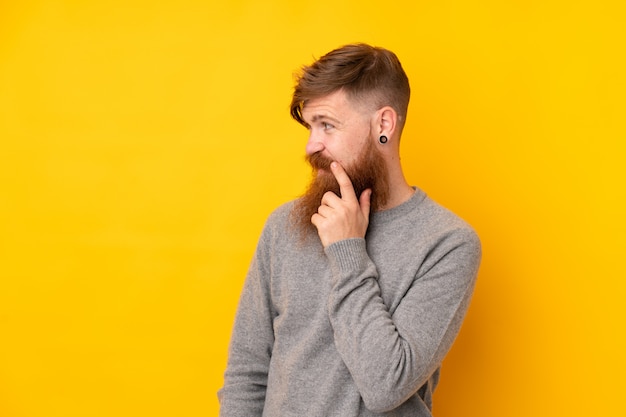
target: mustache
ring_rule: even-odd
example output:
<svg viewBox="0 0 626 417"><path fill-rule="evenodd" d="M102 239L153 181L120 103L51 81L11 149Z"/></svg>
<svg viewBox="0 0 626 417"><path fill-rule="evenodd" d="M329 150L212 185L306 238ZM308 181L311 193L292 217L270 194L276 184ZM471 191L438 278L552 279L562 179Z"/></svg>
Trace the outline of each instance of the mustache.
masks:
<svg viewBox="0 0 626 417"><path fill-rule="evenodd" d="M318 170L322 169L325 170L330 170L330 165L333 161L333 160L324 156L320 152L309 155L307 155L305 159L310 164L313 169Z"/></svg>

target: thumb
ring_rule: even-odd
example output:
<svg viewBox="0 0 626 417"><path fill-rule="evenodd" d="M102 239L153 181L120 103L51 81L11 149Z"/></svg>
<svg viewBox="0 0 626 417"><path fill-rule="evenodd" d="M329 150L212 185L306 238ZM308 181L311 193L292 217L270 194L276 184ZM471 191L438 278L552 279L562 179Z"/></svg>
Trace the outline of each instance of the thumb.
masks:
<svg viewBox="0 0 626 417"><path fill-rule="evenodd" d="M362 213L367 220L369 217L370 209L370 205L372 190L370 189L366 189L366 190L362 192L359 198L359 203Z"/></svg>

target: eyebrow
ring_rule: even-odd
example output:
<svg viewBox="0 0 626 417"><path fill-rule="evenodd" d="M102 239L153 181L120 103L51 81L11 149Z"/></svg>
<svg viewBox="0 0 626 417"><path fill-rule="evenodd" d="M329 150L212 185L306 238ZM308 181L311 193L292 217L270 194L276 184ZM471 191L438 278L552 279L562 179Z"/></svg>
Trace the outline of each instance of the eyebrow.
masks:
<svg viewBox="0 0 626 417"><path fill-rule="evenodd" d="M330 120L336 123L339 123L339 120L325 114L314 114L311 119L311 123L314 123L325 119Z"/></svg>

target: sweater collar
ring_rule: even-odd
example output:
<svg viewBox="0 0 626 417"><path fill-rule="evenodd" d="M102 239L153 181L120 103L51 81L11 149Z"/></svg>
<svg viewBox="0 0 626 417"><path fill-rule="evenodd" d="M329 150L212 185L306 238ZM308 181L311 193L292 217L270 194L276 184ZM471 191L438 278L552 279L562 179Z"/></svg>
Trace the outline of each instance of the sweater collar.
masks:
<svg viewBox="0 0 626 417"><path fill-rule="evenodd" d="M393 220L399 217L402 217L416 209L424 200L427 196L425 192L415 186L413 186L415 193L406 201L399 205L392 208L372 213L370 216L370 223L376 222L377 223L382 223Z"/></svg>

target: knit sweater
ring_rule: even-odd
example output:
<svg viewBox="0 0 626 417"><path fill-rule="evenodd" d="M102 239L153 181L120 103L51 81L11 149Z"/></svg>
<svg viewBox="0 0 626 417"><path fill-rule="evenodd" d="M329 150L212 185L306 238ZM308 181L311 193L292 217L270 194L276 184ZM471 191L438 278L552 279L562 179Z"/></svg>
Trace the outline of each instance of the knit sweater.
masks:
<svg viewBox="0 0 626 417"><path fill-rule="evenodd" d="M436 203L417 188L412 198L399 206L371 214L366 237L337 241L324 249L315 234L305 244L289 224L289 214L294 202L283 205L271 214L262 233L243 288L233 330L223 388L218 392L221 417L268 416L272 417L431 416L433 392L438 381L440 365L458 333L472 294L481 255L480 241L472 228L454 214Z"/></svg>

